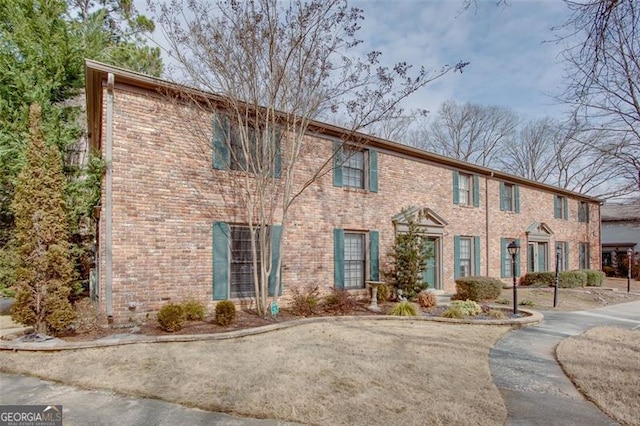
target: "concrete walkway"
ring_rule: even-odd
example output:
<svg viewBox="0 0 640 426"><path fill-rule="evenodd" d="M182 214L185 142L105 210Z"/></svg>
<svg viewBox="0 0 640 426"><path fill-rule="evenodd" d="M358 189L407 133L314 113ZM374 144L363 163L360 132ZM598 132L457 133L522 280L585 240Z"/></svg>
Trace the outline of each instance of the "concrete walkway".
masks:
<svg viewBox="0 0 640 426"><path fill-rule="evenodd" d="M544 319L542 323L513 331L504 336L494 347L490 354L490 368L496 385L503 395L508 411L507 425L531 425L596 426L617 424L581 395L566 376L555 359L555 348L562 339L579 334L593 327L608 325L632 329L640 328L640 301L586 311L570 312L544 312Z"/></svg>

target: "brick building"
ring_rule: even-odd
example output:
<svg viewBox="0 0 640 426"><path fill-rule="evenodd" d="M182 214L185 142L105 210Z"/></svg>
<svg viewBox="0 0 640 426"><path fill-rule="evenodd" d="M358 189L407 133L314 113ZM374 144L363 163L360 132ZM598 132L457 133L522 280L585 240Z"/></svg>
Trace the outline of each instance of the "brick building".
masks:
<svg viewBox="0 0 640 426"><path fill-rule="evenodd" d="M434 291L455 293L455 276L481 275L511 279L511 264L505 245L516 239L521 247L515 275L555 269L555 251L561 251L561 269L600 267L600 200L489 169L444 157L382 139L360 135L365 144L354 146L348 161L316 180L301 196L291 210L284 241L282 277L285 301L292 287L318 283L324 291L334 286L350 289L364 289L366 280L378 280L397 229L402 227L401 209L409 207L419 217L433 250L425 278ZM185 120L188 107L171 101L159 93L171 87L168 82L94 62L87 62L87 108L90 144L107 162L98 221L98 277L95 289L102 310L117 322L158 309L165 303L193 296L209 303L228 298L237 301L250 292L243 284L238 262L247 219L232 190L237 173L215 165L215 143L202 144L199 137L185 127L204 129L204 139L216 139L210 115L196 114ZM312 154L305 155L298 179L306 180L304 170L315 170L332 155L336 141L340 141L346 130L314 121L305 142L313 145Z"/></svg>

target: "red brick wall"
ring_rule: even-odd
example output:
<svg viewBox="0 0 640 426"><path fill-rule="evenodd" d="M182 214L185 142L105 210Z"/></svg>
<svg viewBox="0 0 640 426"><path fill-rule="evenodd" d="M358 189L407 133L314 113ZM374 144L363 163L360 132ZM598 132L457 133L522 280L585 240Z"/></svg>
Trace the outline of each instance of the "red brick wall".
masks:
<svg viewBox="0 0 640 426"><path fill-rule="evenodd" d="M165 303L195 297L212 306L212 223L216 221L243 223L243 206L233 194L234 182L246 178L237 172L213 170L211 166L211 117L207 114L197 115L183 107L177 107L155 95L116 85L115 93L113 135L113 298L114 320L118 323L157 310ZM453 235L481 236L481 271L483 275L500 277L500 237L518 237L526 247L525 229L533 222L545 222L553 231L550 247L557 240L570 242L570 268L578 268L578 241L591 242L591 267L599 267L599 207L591 205L591 223L577 223L577 199L569 199L569 221L553 219L553 193L520 186L521 214L501 212L499 204L499 181L480 176L480 208L453 205L451 168L405 157L389 151L378 150L379 192L373 193L333 186L331 171L308 188L291 209L286 231L283 265L284 301L288 294L286 288L316 284L327 290L333 286L333 228L380 232L380 263L382 268L387 262L386 254L392 244L394 231L391 219L404 207L417 206L430 208L447 222L443 243L442 275L445 293L456 292L453 277ZM332 152L332 142L327 139L307 137L308 148L295 184L299 187L309 176L308 171L318 169ZM100 246L100 298L105 301L104 244ZM104 216L100 223L100 241L104 242ZM522 256L522 274L526 272L525 252ZM103 151L105 145L103 120Z"/></svg>

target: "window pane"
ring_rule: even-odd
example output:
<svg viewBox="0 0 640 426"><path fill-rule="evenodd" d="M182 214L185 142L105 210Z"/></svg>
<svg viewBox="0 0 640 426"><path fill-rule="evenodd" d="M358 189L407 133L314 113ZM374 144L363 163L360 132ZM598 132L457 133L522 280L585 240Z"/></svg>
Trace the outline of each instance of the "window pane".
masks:
<svg viewBox="0 0 640 426"><path fill-rule="evenodd" d="M472 248L471 239L467 238L460 238L460 274L462 277L471 275L472 267Z"/></svg>
<svg viewBox="0 0 640 426"><path fill-rule="evenodd" d="M345 266L345 288L364 288L365 273L365 258L364 254L365 242L365 236L362 234L345 233L345 252L344 256Z"/></svg>
<svg viewBox="0 0 640 426"><path fill-rule="evenodd" d="M472 200L471 199L471 176L463 174L459 174L459 203L463 205L470 205Z"/></svg>
<svg viewBox="0 0 640 426"><path fill-rule="evenodd" d="M513 185L505 184L505 197L504 201L505 205L505 209L509 211L513 211L514 210L513 205Z"/></svg>

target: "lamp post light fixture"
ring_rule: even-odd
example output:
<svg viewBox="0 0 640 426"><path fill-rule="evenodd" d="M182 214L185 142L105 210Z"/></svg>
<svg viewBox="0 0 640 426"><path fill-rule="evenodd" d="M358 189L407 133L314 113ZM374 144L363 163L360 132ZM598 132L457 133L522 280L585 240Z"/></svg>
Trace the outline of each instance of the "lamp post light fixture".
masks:
<svg viewBox="0 0 640 426"><path fill-rule="evenodd" d="M628 273L627 292L630 293L630 284L633 265L632 258L633 260L633 252L632 248L628 248L627 252L628 260Z"/></svg>
<svg viewBox="0 0 640 426"><path fill-rule="evenodd" d="M556 256L555 275L554 296L553 305L554 309L557 305L558 294L559 280L559 269L560 259L562 252L561 248L557 246L556 251Z"/></svg>
<svg viewBox="0 0 640 426"><path fill-rule="evenodd" d="M514 239L507 247L508 252L511 257L512 261L512 265L513 289L513 314L516 315L518 314L517 292L516 277L516 257L518 253L519 247Z"/></svg>

